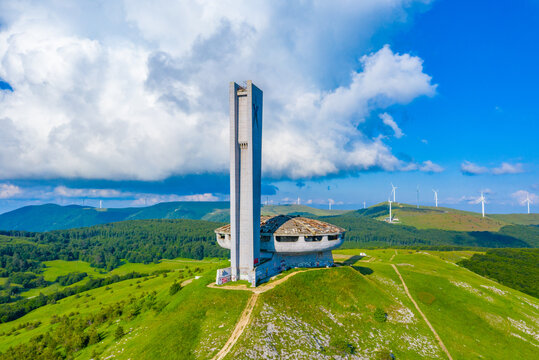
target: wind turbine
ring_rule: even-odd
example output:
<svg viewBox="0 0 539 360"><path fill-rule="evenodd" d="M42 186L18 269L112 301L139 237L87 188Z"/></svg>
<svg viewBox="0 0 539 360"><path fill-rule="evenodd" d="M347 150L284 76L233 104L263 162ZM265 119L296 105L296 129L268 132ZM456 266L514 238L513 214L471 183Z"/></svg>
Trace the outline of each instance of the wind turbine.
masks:
<svg viewBox="0 0 539 360"><path fill-rule="evenodd" d="M328 199L329 210L332 210L332 206L333 200L332 199Z"/></svg>
<svg viewBox="0 0 539 360"><path fill-rule="evenodd" d="M419 185L417 185L417 207L419 210Z"/></svg>
<svg viewBox="0 0 539 360"><path fill-rule="evenodd" d="M433 190L435 189L431 190L434 192L435 200L435 207L438 207L438 191L440 190Z"/></svg>
<svg viewBox="0 0 539 360"><path fill-rule="evenodd" d="M527 203L527 213L530 214L530 205L531 201L529 197L529 193L525 194L527 195L526 198L525 202Z"/></svg>
<svg viewBox="0 0 539 360"><path fill-rule="evenodd" d="M482 216L484 219L485 215L485 208L484 210L485 198L483 192L481 192L481 198L480 196L479 200L482 204Z"/></svg>
<svg viewBox="0 0 539 360"><path fill-rule="evenodd" d="M395 187L391 182L393 197L393 202L396 202L396 189L399 187Z"/></svg>
<svg viewBox="0 0 539 360"><path fill-rule="evenodd" d="M100 200L100 201L99 205L101 210L102 207L102 200Z"/></svg>
<svg viewBox="0 0 539 360"><path fill-rule="evenodd" d="M363 209L367 208L366 207L366 203L367 202L363 201Z"/></svg>
<svg viewBox="0 0 539 360"><path fill-rule="evenodd" d="M392 205L391 207L392 201L390 200L390 196L388 199L389 207L389 222L392 223Z"/></svg>
<svg viewBox="0 0 539 360"><path fill-rule="evenodd" d="M300 205L300 199L299 194L297 200L297 205Z"/></svg>

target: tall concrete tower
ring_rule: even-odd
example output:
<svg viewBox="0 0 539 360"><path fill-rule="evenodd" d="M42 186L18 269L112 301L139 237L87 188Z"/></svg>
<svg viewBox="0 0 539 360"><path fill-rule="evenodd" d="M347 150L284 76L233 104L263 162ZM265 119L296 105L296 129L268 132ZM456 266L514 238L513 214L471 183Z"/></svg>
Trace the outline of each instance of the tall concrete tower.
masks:
<svg viewBox="0 0 539 360"><path fill-rule="evenodd" d="M260 262L260 209L261 187L261 158L262 136L262 115L263 93L251 81L247 81L245 88L231 81L229 90L230 122L230 192L231 245L231 281L247 280L253 284L256 282L255 266Z"/></svg>

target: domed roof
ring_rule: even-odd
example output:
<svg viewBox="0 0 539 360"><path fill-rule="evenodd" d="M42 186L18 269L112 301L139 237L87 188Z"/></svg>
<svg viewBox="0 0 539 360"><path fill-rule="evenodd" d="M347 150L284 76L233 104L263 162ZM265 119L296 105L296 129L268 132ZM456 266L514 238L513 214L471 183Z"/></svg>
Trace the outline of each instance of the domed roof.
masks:
<svg viewBox="0 0 539 360"><path fill-rule="evenodd" d="M307 236L334 234L346 232L343 228L322 221L298 216L286 215L279 215L277 216L261 216L260 223L261 233L266 234L271 233L275 235L309 235ZM216 233L225 234L230 234L230 223L215 230Z"/></svg>

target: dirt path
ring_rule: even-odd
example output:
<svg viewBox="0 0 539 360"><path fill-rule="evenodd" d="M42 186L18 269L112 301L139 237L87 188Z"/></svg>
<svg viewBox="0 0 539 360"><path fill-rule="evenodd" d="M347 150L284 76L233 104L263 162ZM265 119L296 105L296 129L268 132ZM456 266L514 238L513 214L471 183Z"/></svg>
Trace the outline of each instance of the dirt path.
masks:
<svg viewBox="0 0 539 360"><path fill-rule="evenodd" d="M201 277L197 276L196 277L186 280L181 283L181 287L183 287L189 284L195 280L200 278Z"/></svg>
<svg viewBox="0 0 539 360"><path fill-rule="evenodd" d="M214 283L209 284L208 287L219 289L231 290L235 290L250 291L256 294L260 294L272 289L289 279L291 277L297 274L308 271L312 271L324 269L325 268L315 268L311 269L308 269L296 271L289 274L280 279L267 283L266 283L254 288L243 285L222 285L218 286Z"/></svg>
<svg viewBox="0 0 539 360"><path fill-rule="evenodd" d="M259 295L258 293L253 293L250 298L244 310L241 315L239 320L234 330L229 338L223 347L211 360L220 360L224 358L229 352L235 344L249 323L251 316L253 310Z"/></svg>
<svg viewBox="0 0 539 360"><path fill-rule="evenodd" d="M414 305L417 310L423 318L439 343L439 344L442 349L446 354L450 360L453 360L451 355L432 325L426 316L421 310L416 302L412 297L404 280L402 276L395 265L391 263L391 265L399 277L401 281L405 291L407 295Z"/></svg>
<svg viewBox="0 0 539 360"><path fill-rule="evenodd" d="M217 286L213 283L209 284L208 287L219 289L232 290L249 291L253 292L233 332L223 347L211 360L221 360L228 354L242 334L249 323L251 316L253 310L259 295L260 294L272 289L281 284L293 276L303 272L324 269L322 268L316 268L314 269L309 269L297 271L286 275L282 278L272 282L264 284L258 287L254 288L247 287L246 285L237 286L225 285Z"/></svg>

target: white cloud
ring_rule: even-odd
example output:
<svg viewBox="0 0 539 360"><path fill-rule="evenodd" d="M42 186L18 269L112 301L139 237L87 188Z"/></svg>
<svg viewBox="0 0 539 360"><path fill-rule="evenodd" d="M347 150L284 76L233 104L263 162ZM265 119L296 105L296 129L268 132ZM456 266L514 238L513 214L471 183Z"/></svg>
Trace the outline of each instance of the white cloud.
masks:
<svg viewBox="0 0 539 360"><path fill-rule="evenodd" d="M477 175L486 173L489 171L487 167L480 166L469 161L464 161L461 165L461 172L466 175Z"/></svg>
<svg viewBox="0 0 539 360"><path fill-rule="evenodd" d="M11 184L7 184L3 183L5 184L0 184L0 199L6 199L11 198L22 193L22 191L20 187Z"/></svg>
<svg viewBox="0 0 539 360"><path fill-rule="evenodd" d="M396 138L401 138L404 134L397 124L394 120L392 116L387 113L383 113L379 115L380 119L382 119L383 123L388 126L392 129Z"/></svg>
<svg viewBox="0 0 539 360"><path fill-rule="evenodd" d="M523 167L523 165L519 163L514 164L506 163L508 162L503 162L500 166L493 169L492 168L492 173L496 175L507 174L515 174L524 172Z"/></svg>
<svg viewBox="0 0 539 360"><path fill-rule="evenodd" d="M419 57L394 53L388 46L362 57L372 35L387 24L406 21L408 9L415 1L407 0L279 3L275 2L182 2L161 0L156 2L86 2L83 12L70 5L54 1L7 2L0 4L0 76L13 86L14 92L0 92L0 141L0 178L45 177L69 177L152 180L165 178L171 175L226 171L228 159L227 81L251 78L264 90L264 171L267 176L301 178L376 168L396 170L403 166L380 137L370 138L356 128L371 114L396 104L406 104L421 96L433 96L436 90Z"/></svg>
<svg viewBox="0 0 539 360"><path fill-rule="evenodd" d="M63 186L57 186L53 191L54 195L65 197L80 198L115 198L128 197L134 194L127 192L123 192L113 189L98 189L86 188L82 189L78 188L70 188Z"/></svg>
<svg viewBox="0 0 539 360"><path fill-rule="evenodd" d="M488 167L481 166L474 163L468 161L464 161L461 165L461 172L466 175L477 175L481 174L490 173L496 175L512 174L516 174L524 172L523 164L518 163L514 164L503 162L500 166L493 168L489 169Z"/></svg>
<svg viewBox="0 0 539 360"><path fill-rule="evenodd" d="M144 205L148 205L148 206L163 202L186 201L202 202L207 201L220 201L225 200L213 194L209 193L205 193L201 194L196 194L180 196L172 194L165 195L153 194L136 194L136 199L132 203L132 205L137 206Z"/></svg>
<svg viewBox="0 0 539 360"><path fill-rule="evenodd" d="M184 195L166 194L138 193L129 192L112 189L70 188L63 186L59 186L54 189L52 193L45 193L47 197L51 197L58 196L72 198L83 198L106 199L104 198L120 199L124 198L128 199L132 198L136 200L132 201L134 205L140 205L145 204L150 205L161 202L180 201L218 201L222 199L215 195L210 193Z"/></svg>
<svg viewBox="0 0 539 360"><path fill-rule="evenodd" d="M419 168L420 171L426 172L439 173L444 171L444 168L441 166L432 162L433 161L428 160L426 162L425 160Z"/></svg>
<svg viewBox="0 0 539 360"><path fill-rule="evenodd" d="M523 190L519 190L511 194L511 197L515 199L520 205L524 205L528 202L525 200L529 197L530 202L536 204L539 202L539 196L533 193Z"/></svg>

